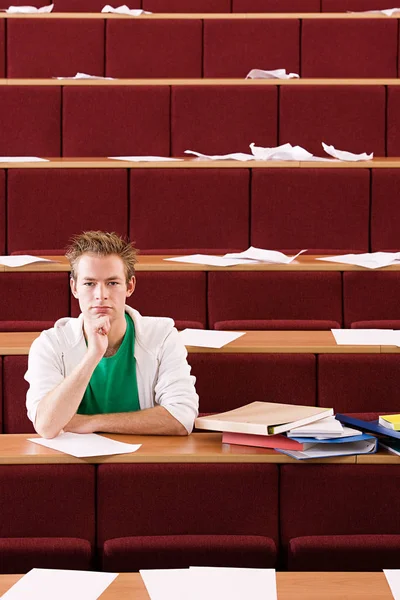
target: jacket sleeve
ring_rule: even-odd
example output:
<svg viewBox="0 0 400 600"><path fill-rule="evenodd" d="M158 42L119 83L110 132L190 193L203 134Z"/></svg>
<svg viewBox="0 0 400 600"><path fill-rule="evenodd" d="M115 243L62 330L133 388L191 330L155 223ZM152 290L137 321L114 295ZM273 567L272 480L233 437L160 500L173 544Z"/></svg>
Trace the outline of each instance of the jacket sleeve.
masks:
<svg viewBox="0 0 400 600"><path fill-rule="evenodd" d="M64 380L64 370L62 353L57 354L49 338L49 334L46 330L34 341L30 349L28 359L28 369L24 377L29 384L29 388L27 393L26 404L28 417L34 425L36 416L37 407L41 399L48 393L57 387Z"/></svg>
<svg viewBox="0 0 400 600"><path fill-rule="evenodd" d="M199 399L195 389L195 377L190 375L191 368L187 361L187 351L176 329L172 328L164 340L160 348L159 355L159 361L158 378L155 387L155 403L162 406L184 426L189 434L192 431L195 419L198 414L198 407Z"/></svg>

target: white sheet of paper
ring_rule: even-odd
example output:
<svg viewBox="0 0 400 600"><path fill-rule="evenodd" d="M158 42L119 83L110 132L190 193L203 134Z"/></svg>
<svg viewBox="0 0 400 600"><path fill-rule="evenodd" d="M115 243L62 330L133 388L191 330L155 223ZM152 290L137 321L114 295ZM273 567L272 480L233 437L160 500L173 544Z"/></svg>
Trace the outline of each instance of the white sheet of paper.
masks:
<svg viewBox="0 0 400 600"><path fill-rule="evenodd" d="M52 263L57 262L52 260L33 256L29 255L14 255L12 256L0 256L0 264L9 267L18 267L23 266L37 262L48 262Z"/></svg>
<svg viewBox="0 0 400 600"><path fill-rule="evenodd" d="M189 569L156 569L152 570L141 570L139 571L151 600L189 600L188 592L191 588Z"/></svg>
<svg viewBox="0 0 400 600"><path fill-rule="evenodd" d="M59 434L56 438L51 439L35 438L28 438L28 441L77 457L105 456L131 453L137 451L141 446L141 444L130 444L117 441L95 434L79 434L68 432L64 432Z"/></svg>
<svg viewBox="0 0 400 600"><path fill-rule="evenodd" d="M224 258L235 259L246 259L252 261L262 262L274 264L289 264L297 258L298 256L307 251L306 249L299 252L294 256L289 257L283 253L276 251L257 248L250 246L246 251L239 253L228 253L224 255Z"/></svg>
<svg viewBox="0 0 400 600"><path fill-rule="evenodd" d="M124 5L114 8L109 5L105 5L101 11L103 13L107 13L124 14L132 16L139 16L145 14L153 14L150 12L139 9L129 9L128 5Z"/></svg>
<svg viewBox="0 0 400 600"><path fill-rule="evenodd" d="M98 572L87 571L40 569L34 568L25 575L2 596L2 600L30 600L34 599L41 600L67 600L83 598L86 600L97 600L108 586L115 580L118 575L117 573Z"/></svg>
<svg viewBox="0 0 400 600"><path fill-rule="evenodd" d="M259 147L252 143L250 145L251 151L256 160L280 160L306 161L311 159L313 155L303 148L299 146L293 146L289 143L274 147Z"/></svg>
<svg viewBox="0 0 400 600"><path fill-rule="evenodd" d="M289 79L300 78L299 74L295 73L286 73L286 69L267 70L253 69L246 75L246 79Z"/></svg>
<svg viewBox="0 0 400 600"><path fill-rule="evenodd" d="M335 340L338 345L396 345L396 344L400 338L400 332L390 329L331 329L334 336Z"/></svg>
<svg viewBox="0 0 400 600"><path fill-rule="evenodd" d="M13 163L20 162L50 162L48 161L50 160L37 157L29 156L25 157L21 156L5 157L7 156L0 156L0 162L5 162L5 163L9 162Z"/></svg>
<svg viewBox="0 0 400 600"><path fill-rule="evenodd" d="M110 159L123 161L136 162L159 162L163 161L165 162L182 161L185 159L179 158L164 157L152 156L120 156L118 157L107 157Z"/></svg>
<svg viewBox="0 0 400 600"><path fill-rule="evenodd" d="M11 6L4 12L11 14L15 14L22 13L20 14L29 13L51 13L54 7L54 3L49 5L39 8L31 6Z"/></svg>
<svg viewBox="0 0 400 600"><path fill-rule="evenodd" d="M375 10L363 11L346 11L346 12L351 14L366 13L377 13L382 14L386 16L391 16L398 12L400 12L400 8L394 8L390 9Z"/></svg>
<svg viewBox="0 0 400 600"><path fill-rule="evenodd" d="M236 332L211 330L192 329L188 328L181 331L179 334L185 346L191 346L213 348L221 348L226 345L244 335L245 335L245 332Z"/></svg>
<svg viewBox="0 0 400 600"><path fill-rule="evenodd" d="M323 148L326 153L335 158L344 161L349 161L353 162L364 161L373 159L373 153L368 154L364 152L365 153L359 154L355 154L351 152L346 151L338 150L331 145L328 145L323 142L322 143Z"/></svg>
<svg viewBox="0 0 400 600"><path fill-rule="evenodd" d="M255 160L255 158L252 154L240 153L234 153L223 155L208 155L204 154L194 151L189 150L185 150L183 153L193 155L201 159L218 161L219 160L227 160L248 161Z"/></svg>
<svg viewBox="0 0 400 600"><path fill-rule="evenodd" d="M375 446L375 440L363 440L356 442L346 442L337 444L333 443L319 444L317 443L306 450L300 451L285 450L277 449L278 452L291 456L298 459L317 458L346 455L362 454L371 452Z"/></svg>
<svg viewBox="0 0 400 600"><path fill-rule="evenodd" d="M386 578L392 593L394 600L400 600L400 569L383 569Z"/></svg>
<svg viewBox="0 0 400 600"><path fill-rule="evenodd" d="M323 257L319 257L315 260L320 260L330 262L354 265L372 269L382 268L397 263L400 259L400 252L395 253L391 252L377 252L373 253L353 254L340 255Z"/></svg>
<svg viewBox="0 0 400 600"><path fill-rule="evenodd" d="M95 80L113 80L116 78L99 76L94 75L90 75L85 73L77 72L75 76L71 77L55 77L55 79L60 80L78 80L82 79Z"/></svg>
<svg viewBox="0 0 400 600"><path fill-rule="evenodd" d="M228 259L218 256L213 255L193 254L194 255L181 256L168 258L164 258L165 261L177 262L206 265L226 267L229 266L233 266L241 264L249 264L249 260L232 259Z"/></svg>
<svg viewBox="0 0 400 600"><path fill-rule="evenodd" d="M316 422L294 428L287 432L288 437L310 437L321 431L332 434L336 437L340 436L344 428L342 424L334 416L330 416L319 420Z"/></svg>
<svg viewBox="0 0 400 600"><path fill-rule="evenodd" d="M212 567L190 567L190 580L191 600L219 600L223 599L234 600L277 600L276 575L274 569L238 568Z"/></svg>

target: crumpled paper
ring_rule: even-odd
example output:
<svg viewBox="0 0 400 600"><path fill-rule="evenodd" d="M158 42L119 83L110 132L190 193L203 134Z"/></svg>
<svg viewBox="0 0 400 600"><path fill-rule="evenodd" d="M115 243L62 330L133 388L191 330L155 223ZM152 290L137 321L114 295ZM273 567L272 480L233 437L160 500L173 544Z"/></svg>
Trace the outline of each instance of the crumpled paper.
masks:
<svg viewBox="0 0 400 600"><path fill-rule="evenodd" d="M116 78L108 77L90 75L85 73L78 72L75 76L71 77L55 77L55 79L60 80L79 80L83 79L96 80L112 80Z"/></svg>
<svg viewBox="0 0 400 600"><path fill-rule="evenodd" d="M361 11L347 11L347 13L354 14L367 13L378 14L382 14L389 17L394 15L395 13L400 12L400 8L394 8L390 9L377 10Z"/></svg>
<svg viewBox="0 0 400 600"><path fill-rule="evenodd" d="M189 150L185 150L184 153L193 155L199 158L209 160L229 160L248 161L256 159L252 154L239 153L234 153L223 155L208 155L204 154L194 151Z"/></svg>
<svg viewBox="0 0 400 600"><path fill-rule="evenodd" d="M18 14L41 13L51 13L54 7L54 3L49 5L39 8L31 6L11 6L4 11L9 14Z"/></svg>
<svg viewBox="0 0 400 600"><path fill-rule="evenodd" d="M123 5L116 8L114 8L109 5L105 5L101 11L103 13L126 14L126 15L135 16L139 16L145 14L153 14L150 12L139 9L129 9L128 5Z"/></svg>
<svg viewBox="0 0 400 600"><path fill-rule="evenodd" d="M251 151L256 160L284 160L303 161L308 160L314 156L303 148L299 146L292 146L289 142L280 146L268 148L260 147L256 146L253 142L250 146Z"/></svg>
<svg viewBox="0 0 400 600"><path fill-rule="evenodd" d="M335 149L332 145L329 146L323 142L322 143L323 148L326 153L335 158L344 161L349 161L353 162L369 160L373 160L373 153L369 154L365 153L366 152L359 154L355 154L351 152L339 150Z"/></svg>
<svg viewBox="0 0 400 600"><path fill-rule="evenodd" d="M246 75L246 79L296 79L300 77L297 73L286 73L286 69L267 70L253 69Z"/></svg>

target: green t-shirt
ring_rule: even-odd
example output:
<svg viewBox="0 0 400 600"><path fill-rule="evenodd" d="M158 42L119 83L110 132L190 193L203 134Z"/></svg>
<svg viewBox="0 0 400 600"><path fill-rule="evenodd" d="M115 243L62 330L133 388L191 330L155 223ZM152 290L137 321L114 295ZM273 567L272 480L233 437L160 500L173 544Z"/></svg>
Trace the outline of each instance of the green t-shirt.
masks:
<svg viewBox="0 0 400 600"><path fill-rule="evenodd" d="M101 359L92 375L77 412L84 415L129 412L140 410L136 371L136 361L134 355L135 333L134 323L129 315L125 312L126 326L126 331L122 342L116 354L110 357Z"/></svg>

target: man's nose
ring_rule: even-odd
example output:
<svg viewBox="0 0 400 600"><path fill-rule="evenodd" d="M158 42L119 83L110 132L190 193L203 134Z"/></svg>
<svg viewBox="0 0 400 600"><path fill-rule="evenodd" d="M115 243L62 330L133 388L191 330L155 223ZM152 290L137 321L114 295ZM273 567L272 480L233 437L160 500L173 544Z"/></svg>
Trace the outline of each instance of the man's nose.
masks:
<svg viewBox="0 0 400 600"><path fill-rule="evenodd" d="M108 289L106 284L98 283L97 287L96 285L96 290L97 294L96 295L98 299L106 299L108 296Z"/></svg>

